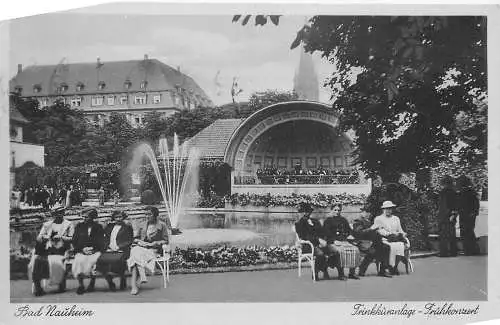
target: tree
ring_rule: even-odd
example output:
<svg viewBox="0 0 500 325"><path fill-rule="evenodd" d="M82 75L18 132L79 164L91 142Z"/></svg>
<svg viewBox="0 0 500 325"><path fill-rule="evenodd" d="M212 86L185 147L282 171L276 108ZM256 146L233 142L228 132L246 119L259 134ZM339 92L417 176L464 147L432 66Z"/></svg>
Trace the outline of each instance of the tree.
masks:
<svg viewBox="0 0 500 325"><path fill-rule="evenodd" d="M240 113L240 117L246 117L256 111L260 109L277 103L298 100L298 95L293 91L266 90L267 91L253 93L250 97L248 104L248 108Z"/></svg>
<svg viewBox="0 0 500 325"><path fill-rule="evenodd" d="M131 126L124 114L116 113L112 113L108 121L104 125L104 126L97 131L97 136L107 140L102 144L107 151L106 161L111 162L128 161L132 159L133 154L134 144L138 142L138 131Z"/></svg>
<svg viewBox="0 0 500 325"><path fill-rule="evenodd" d="M344 16L314 16L298 33L291 45L292 49L302 44L307 52L319 51L324 58L336 65L337 71L326 84L332 89L332 97L337 99L332 107L341 114L341 126L344 131L353 129L356 133L357 161L370 176L381 175L385 181L394 181L400 173L421 170L447 160L456 145L461 141L468 144L466 155L486 158L485 130L481 121L485 119L487 110L478 105L477 98L486 97L487 92L486 51L486 18L467 16L433 17ZM460 127L460 116L476 116L476 127L466 128ZM352 83L354 68L360 72Z"/></svg>

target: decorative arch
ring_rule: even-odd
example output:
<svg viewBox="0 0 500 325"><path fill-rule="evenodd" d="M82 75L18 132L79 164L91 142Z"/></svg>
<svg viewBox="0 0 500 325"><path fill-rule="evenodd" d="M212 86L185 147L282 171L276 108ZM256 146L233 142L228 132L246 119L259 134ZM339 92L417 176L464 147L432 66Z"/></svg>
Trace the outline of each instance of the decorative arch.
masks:
<svg viewBox="0 0 500 325"><path fill-rule="evenodd" d="M224 160L237 171L243 169L244 161L253 142L261 135L269 129L286 122L297 120L305 120L319 122L335 128L339 127L339 121L338 114L332 111L331 107L323 103L307 101L294 101L290 102L285 102L272 105L265 107L254 113L243 122L235 131L231 137L225 152Z"/></svg>

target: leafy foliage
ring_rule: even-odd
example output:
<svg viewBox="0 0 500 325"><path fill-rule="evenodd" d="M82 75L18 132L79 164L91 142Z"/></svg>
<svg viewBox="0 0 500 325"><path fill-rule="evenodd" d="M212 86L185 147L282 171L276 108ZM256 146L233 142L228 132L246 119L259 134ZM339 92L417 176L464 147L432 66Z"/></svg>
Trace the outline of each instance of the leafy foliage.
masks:
<svg viewBox="0 0 500 325"><path fill-rule="evenodd" d="M486 161L487 72L486 67L486 18L475 16L428 17L424 16L315 16L299 30L291 48L303 45L307 52L319 51L323 57L336 66L337 71L325 85L332 89L332 98L337 98L333 108L341 113L341 125L344 131L353 129L356 133L357 161L371 178L380 174L385 181L397 180L400 173L417 172L422 168L435 167L441 162L447 160L454 147L461 142L468 145L460 151L462 157L471 161ZM470 126L465 123L468 119L474 120Z"/></svg>

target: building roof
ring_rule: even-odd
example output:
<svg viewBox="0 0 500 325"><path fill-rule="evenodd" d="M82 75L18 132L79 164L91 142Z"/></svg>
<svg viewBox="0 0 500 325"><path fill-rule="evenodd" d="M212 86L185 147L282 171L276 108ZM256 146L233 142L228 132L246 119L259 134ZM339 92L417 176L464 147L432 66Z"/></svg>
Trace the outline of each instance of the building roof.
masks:
<svg viewBox="0 0 500 325"><path fill-rule="evenodd" d="M10 105L10 120L13 121L20 123L26 124L30 122L19 112L19 110L12 105Z"/></svg>
<svg viewBox="0 0 500 325"><path fill-rule="evenodd" d="M10 86L12 92L18 87L22 87L22 96L49 96L83 94L109 93L124 92L159 91L182 89L192 95L198 95L212 105L211 101L201 87L189 76L155 59L148 59L142 60L118 61L107 62L103 61L88 63L79 63L51 65L29 66L24 69L11 80ZM67 85L67 91L59 92L61 85ZM141 89L142 81L147 81L146 89ZM98 89L101 82L105 84L104 90ZM78 84L83 85L83 90L77 91ZM127 89L125 85L128 80L131 86Z"/></svg>
<svg viewBox="0 0 500 325"><path fill-rule="evenodd" d="M232 134L243 121L243 119L221 119L217 120L194 136L185 142L188 150L193 147L199 150L200 158L224 158L225 151Z"/></svg>

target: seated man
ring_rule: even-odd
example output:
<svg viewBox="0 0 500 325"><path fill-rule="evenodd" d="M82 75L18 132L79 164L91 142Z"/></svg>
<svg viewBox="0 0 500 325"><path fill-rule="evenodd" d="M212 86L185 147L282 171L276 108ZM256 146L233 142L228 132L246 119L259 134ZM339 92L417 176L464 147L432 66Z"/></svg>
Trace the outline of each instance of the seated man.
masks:
<svg viewBox="0 0 500 325"><path fill-rule="evenodd" d="M352 230L347 220L341 216L342 206L341 204L334 204L332 207L332 215L325 220L323 227L324 234L328 245L328 249L329 259L331 262L330 266L338 268L339 280L347 280L344 274L344 268L349 268L349 278L359 280L359 277L355 275L355 269L360 263L360 250L346 239L352 235Z"/></svg>
<svg viewBox="0 0 500 325"><path fill-rule="evenodd" d="M400 219L392 214L393 208L397 206L390 201L385 201L382 206L383 214L374 218L374 223L371 228L375 230L383 237L381 246L389 246L388 263L382 266L380 271L384 273L386 268L390 269L392 275L399 275L398 267L399 259L397 256L404 256L405 248L409 248L409 242L401 226Z"/></svg>
<svg viewBox="0 0 500 325"><path fill-rule="evenodd" d="M314 218L310 218L313 209L309 203L302 203L299 208L298 212L304 214L295 225L295 229L300 239L309 241L314 245L315 265L315 279L318 280L318 273L321 269L324 279L329 279L325 254L323 250L326 250L326 242L323 238L323 230L320 222ZM303 250L308 253L310 249L309 246L304 246Z"/></svg>
<svg viewBox="0 0 500 325"><path fill-rule="evenodd" d="M129 217L124 211L114 211L111 217L111 221L106 227L104 231L104 247L106 247L106 251L101 255L97 261L96 270L101 273L104 274L111 291L115 291L116 287L113 281L113 274L119 275L120 279L120 290L126 289L126 283L125 272L127 268L127 263L130 253L130 247L133 241L133 231L132 226L124 222Z"/></svg>
<svg viewBox="0 0 500 325"><path fill-rule="evenodd" d="M95 283L95 277L94 270L98 259L104 249L104 232L102 226L94 220L98 217L96 209L90 208L82 211L83 217L84 220L76 226L73 238L73 245L75 253L75 256L72 267L72 272L79 282L79 286L77 290L77 294L83 294L85 291L83 280L85 275L92 277L86 291L90 292L94 291Z"/></svg>
<svg viewBox="0 0 500 325"><path fill-rule="evenodd" d="M64 292L66 288L66 270L64 262L66 252L69 248L73 233L73 227L71 222L64 219L64 215L65 209L61 207L52 212L53 219L44 223L38 236L35 249L35 253L28 267L32 273L32 278L34 285L34 296L40 296L46 294L41 286L41 279L49 279L49 285L59 285L59 292Z"/></svg>

